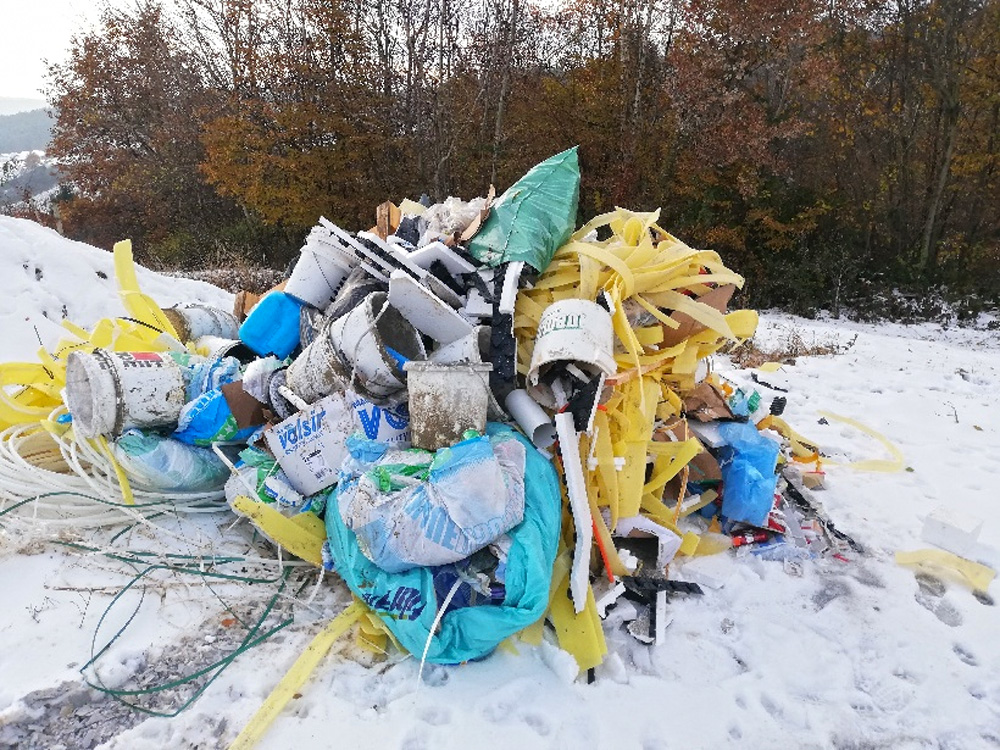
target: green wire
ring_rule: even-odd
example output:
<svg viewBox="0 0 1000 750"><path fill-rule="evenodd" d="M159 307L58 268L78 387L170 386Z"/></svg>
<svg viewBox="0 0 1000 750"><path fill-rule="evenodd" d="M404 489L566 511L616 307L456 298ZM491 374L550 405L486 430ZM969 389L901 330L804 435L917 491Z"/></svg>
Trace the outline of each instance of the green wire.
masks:
<svg viewBox="0 0 1000 750"><path fill-rule="evenodd" d="M80 668L85 684L140 712L159 717L174 717L193 704L238 656L265 641L276 633L294 622L294 618L287 618L274 627L258 635L285 588L292 570L288 569L275 579L264 579L194 570L167 565L151 565L140 572L113 598L99 620L92 641L90 660ZM269 583L280 582L278 589L273 595L238 647L224 657L189 675L152 687L133 690L121 690L109 688L102 683L96 673L94 682L83 671L93 666L124 633L137 615L145 598L145 588L138 603L126 622L102 648L95 653L97 636L103 622L115 605L125 593L146 576L156 570L191 573L204 578L217 578L227 580L239 580L251 583ZM180 707L171 712L157 711L128 701L124 698L150 695L186 685L208 674L212 675Z"/></svg>

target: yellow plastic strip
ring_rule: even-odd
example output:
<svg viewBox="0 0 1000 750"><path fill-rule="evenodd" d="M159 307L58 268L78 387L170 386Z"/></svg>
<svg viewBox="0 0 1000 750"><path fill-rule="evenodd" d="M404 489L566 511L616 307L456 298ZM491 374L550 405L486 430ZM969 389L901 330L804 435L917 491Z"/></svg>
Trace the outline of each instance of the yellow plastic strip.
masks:
<svg viewBox="0 0 1000 750"><path fill-rule="evenodd" d="M230 746L228 750L251 750L266 732L270 725L296 693L300 690L332 646L359 618L366 609L358 602L354 602L335 618L313 639Z"/></svg>
<svg viewBox="0 0 1000 750"><path fill-rule="evenodd" d="M585 670L595 667L603 661L607 648L592 589L588 583L586 600L584 608L579 614L575 613L573 603L567 594L570 575L566 574L554 589L555 596L550 603L549 615L556 632L560 647L574 656L580 669Z"/></svg>
<svg viewBox="0 0 1000 750"><path fill-rule="evenodd" d="M936 549L922 549L908 552L896 552L895 557L896 563L907 567L920 567L927 566L946 571L957 575L959 579L968 584L975 590L986 590L996 575L994 570L984 565L970 561L947 551Z"/></svg>
<svg viewBox="0 0 1000 750"><path fill-rule="evenodd" d="M131 241L126 239L115 244L113 249L115 270L121 301L131 317L168 334L178 340L178 334L159 306L149 297L140 291L134 265Z"/></svg>
<svg viewBox="0 0 1000 750"><path fill-rule="evenodd" d="M134 505L134 495L130 483L126 474L115 457L105 437L100 435L96 440L99 447L109 460L115 473L125 504L130 505Z"/></svg>
<svg viewBox="0 0 1000 750"><path fill-rule="evenodd" d="M904 457L900 450L882 434L854 419L821 410L820 415L828 419L845 423L866 434L883 444L892 457L892 460L882 460L874 459L858 461L845 464L823 461L827 466L844 466L861 471L884 472L888 473L902 471L906 463Z"/></svg>
<svg viewBox="0 0 1000 750"><path fill-rule="evenodd" d="M322 521L312 513L301 513L290 518L283 515L273 507L244 495L235 497L232 504L234 510L248 517L255 526L276 543L297 557L318 566L322 565L321 549L326 537L326 531Z"/></svg>

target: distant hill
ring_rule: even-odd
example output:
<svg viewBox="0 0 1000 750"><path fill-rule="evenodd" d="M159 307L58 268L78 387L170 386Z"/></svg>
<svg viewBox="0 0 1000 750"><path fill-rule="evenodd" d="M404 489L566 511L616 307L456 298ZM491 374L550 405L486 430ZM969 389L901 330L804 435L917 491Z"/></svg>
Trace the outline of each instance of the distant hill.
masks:
<svg viewBox="0 0 1000 750"><path fill-rule="evenodd" d="M42 99L28 98L0 97L0 116L14 114L34 110L46 108L46 102Z"/></svg>
<svg viewBox="0 0 1000 750"><path fill-rule="evenodd" d="M0 116L0 153L5 153L36 150L46 150L49 142L52 122L46 109L37 109L32 111Z"/></svg>

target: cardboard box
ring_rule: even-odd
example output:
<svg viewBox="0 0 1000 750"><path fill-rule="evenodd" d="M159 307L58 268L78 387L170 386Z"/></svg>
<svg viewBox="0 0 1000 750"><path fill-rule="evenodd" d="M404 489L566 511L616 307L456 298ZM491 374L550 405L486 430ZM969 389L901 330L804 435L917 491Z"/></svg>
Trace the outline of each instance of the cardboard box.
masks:
<svg viewBox="0 0 1000 750"><path fill-rule="evenodd" d="M353 412L341 394L332 394L266 431L265 436L268 445L295 490L304 496L312 496L336 483L341 465L346 455L345 441L354 429Z"/></svg>

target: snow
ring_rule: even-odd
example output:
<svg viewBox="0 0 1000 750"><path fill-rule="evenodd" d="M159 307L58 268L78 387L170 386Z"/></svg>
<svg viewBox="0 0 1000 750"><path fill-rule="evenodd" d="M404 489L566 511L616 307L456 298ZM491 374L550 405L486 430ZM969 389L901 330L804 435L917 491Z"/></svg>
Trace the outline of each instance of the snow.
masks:
<svg viewBox="0 0 1000 750"><path fill-rule="evenodd" d="M0 323L4 332L2 361L35 361L40 340L51 346L63 331L61 321L66 319L89 328L100 318L124 315L125 311L117 297L112 254L84 243L68 240L54 231L27 220L0 216ZM233 296L205 282L165 277L139 267L138 278L141 289L165 307L186 302L208 304L232 310Z"/></svg>
<svg viewBox="0 0 1000 750"><path fill-rule="evenodd" d="M397 656L382 662L367 659L344 637L271 727L258 747L524 748L939 748L971 750L1000 747L1000 651L996 611L957 582L922 579L893 561L894 552L928 547L920 538L924 517L941 507L985 521L978 545L968 557L997 569L1000 564L1000 527L996 515L1000 407L1000 332L986 330L811 320L766 312L757 341L777 346L794 336L807 342L851 344L839 355L800 357L763 380L788 389L784 419L841 463L889 456L872 437L836 421L820 424L819 411L830 411L862 421L901 449L907 470L873 474L830 465L826 489L815 494L837 526L865 546L866 553L847 563L833 558L790 564L730 552L673 566L671 575L705 582L705 596L672 599L665 645L645 648L618 629L607 633L611 656L590 685L567 676L567 656L550 644L502 649L483 661L454 667L426 667L420 684L418 659ZM102 614L134 572L101 554L82 554L57 545L20 546L0 535L1 590L0 747L6 728L31 722L31 692L80 682L79 668L125 623L140 598L138 585L116 602L94 638ZM233 739L316 632L350 600L342 586L327 578L310 603L316 571L297 567L278 609L294 613L295 623L235 660L190 709L170 719L137 715L99 747L109 750L224 747ZM82 325L117 312L110 254L68 241L29 222L0 218L0 316L6 333L0 360L31 357L37 346L33 325L46 336L63 313ZM153 572L137 617L100 662L106 681L122 680L138 669L160 677L194 670L197 658L232 640L228 617L267 601L275 586L216 582ZM110 533L95 543L107 549L161 549L254 554L249 530L224 513L154 521L113 541ZM195 300L227 307L231 297L205 284L160 277L147 271L138 275L143 289L162 304ZM734 381L747 378L719 357L715 366ZM170 534L192 539L186 550Z"/></svg>

